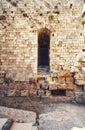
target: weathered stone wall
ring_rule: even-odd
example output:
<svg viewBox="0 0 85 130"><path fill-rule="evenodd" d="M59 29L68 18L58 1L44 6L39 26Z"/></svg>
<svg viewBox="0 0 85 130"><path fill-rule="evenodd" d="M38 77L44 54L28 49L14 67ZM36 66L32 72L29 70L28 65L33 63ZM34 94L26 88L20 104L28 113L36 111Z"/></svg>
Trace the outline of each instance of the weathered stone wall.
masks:
<svg viewBox="0 0 85 130"><path fill-rule="evenodd" d="M82 0L77 0L79 1L73 0L66 0L60 1L62 0L43 1L36 1L38 0L33 1L29 1L25 0L26 1L6 0L0 0L0 29L1 27L0 34L0 69L1 71L5 71L7 77L11 77L13 79L17 81L28 81L29 77L36 76L37 74L38 51L38 30L42 28L47 28L51 31L50 40L50 66L51 72L57 72L61 70L62 69L66 70L71 70L72 67L79 52L85 49L84 36L84 27L81 22L81 18L84 11L83 7L84 5L84 1Z"/></svg>

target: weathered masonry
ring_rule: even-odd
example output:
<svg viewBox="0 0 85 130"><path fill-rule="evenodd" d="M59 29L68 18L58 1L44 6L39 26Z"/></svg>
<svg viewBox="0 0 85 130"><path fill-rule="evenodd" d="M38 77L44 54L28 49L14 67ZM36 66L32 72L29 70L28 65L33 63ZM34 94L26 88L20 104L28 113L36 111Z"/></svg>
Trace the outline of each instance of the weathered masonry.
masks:
<svg viewBox="0 0 85 130"><path fill-rule="evenodd" d="M29 0L22 1L18 0L0 0L0 65L1 81L4 79L1 77L5 77L5 80L10 79L13 81L18 82L18 81L29 82L30 77L38 80L43 77L53 86L51 94L62 95L67 95L67 90L72 91L77 91L81 92L85 91L85 0L49 0L51 1L45 0L40 1L34 0L31 1ZM59 92L53 92L56 88ZM78 88L75 90L76 86Z"/></svg>

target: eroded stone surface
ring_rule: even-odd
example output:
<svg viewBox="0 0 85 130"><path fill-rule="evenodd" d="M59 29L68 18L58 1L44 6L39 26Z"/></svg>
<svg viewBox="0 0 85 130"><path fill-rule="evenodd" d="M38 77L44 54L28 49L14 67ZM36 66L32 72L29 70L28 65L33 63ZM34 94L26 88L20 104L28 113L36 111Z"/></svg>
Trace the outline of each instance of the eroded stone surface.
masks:
<svg viewBox="0 0 85 130"><path fill-rule="evenodd" d="M1 27L0 34L0 40L1 38L0 47L1 58L0 60L1 70L5 72L6 72L7 76L17 81L28 81L29 77L32 77L33 75L37 75L38 49L38 30L45 28L45 27L51 31L50 38L50 71L53 72L57 72L62 69L67 70L65 69L70 70L70 69L74 64L77 55L84 49L85 49L84 38L84 29L82 23L80 22L81 20L82 15L85 10L84 7L84 1L82 0L77 0L79 1L73 0L62 0L51 0L50 2L47 0L38 1L34 1L34 0L30 1L24 0L26 1L12 0L3 0L5 1L0 0L0 29Z"/></svg>
<svg viewBox="0 0 85 130"><path fill-rule="evenodd" d="M6 89L5 97L6 96L27 96L29 93L28 89L29 91L30 85L26 82L28 82L30 77L35 78L38 76L38 51L38 46L39 42L38 41L39 33L40 31L41 33L43 29L47 34L49 31L50 37L49 62L50 74L56 79L53 81L49 81L53 89L61 89L72 90L81 91L79 92L85 91L85 90L81 88L85 86L85 24L85 13L85 1L83 0L51 0L49 3L49 0L44 0L40 1L34 0L29 1L25 0L26 1L12 0L0 0L0 40L1 38L0 45L0 84L3 84L5 80L5 85L0 85L0 88ZM22 81L27 83L23 83L15 83L15 81ZM39 85L33 84L35 85L31 85L32 88L36 87L37 85L39 89ZM36 93L34 88L30 92L34 94ZM1 90L0 92L2 96L3 94L3 90ZM71 74L74 73L75 71L75 74L73 78ZM68 96L71 92L67 92ZM5 75L5 79L4 78L4 73ZM57 76L58 74L58 78L57 80Z"/></svg>
<svg viewBox="0 0 85 130"><path fill-rule="evenodd" d="M40 115L39 117L40 129L43 130L57 130L55 129L62 130L69 130L73 127L85 127L85 114L84 112L85 106L80 106L69 104L52 104L52 105L47 107L46 109L45 107L45 113Z"/></svg>
<svg viewBox="0 0 85 130"><path fill-rule="evenodd" d="M0 114L6 116L6 117L14 119L14 121L24 123L24 122L27 123L35 123L36 121L36 113L34 112L21 110L17 109L9 108L1 106L0 107Z"/></svg>

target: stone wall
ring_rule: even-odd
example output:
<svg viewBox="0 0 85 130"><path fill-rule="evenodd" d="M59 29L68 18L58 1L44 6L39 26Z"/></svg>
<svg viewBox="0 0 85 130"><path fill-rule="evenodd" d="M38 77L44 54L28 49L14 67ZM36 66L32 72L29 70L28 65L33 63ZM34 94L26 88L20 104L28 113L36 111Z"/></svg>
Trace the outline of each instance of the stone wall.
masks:
<svg viewBox="0 0 85 130"><path fill-rule="evenodd" d="M84 27L81 22L81 18L84 11L84 1L82 0L81 1L71 0L70 1L66 0L60 1L62 0L53 0L49 2L48 0L44 1L36 1L38 0L33 1L29 1L25 0L26 1L6 0L0 0L0 29L1 27L0 34L0 70L5 72L6 73L6 77L9 77L16 81L28 81L29 77L32 77L37 75L38 55L38 30L45 27L51 31L50 38L50 71L53 72L57 72L63 69L66 70L71 70L71 68L74 64L76 56L83 50L85 49L84 36Z"/></svg>

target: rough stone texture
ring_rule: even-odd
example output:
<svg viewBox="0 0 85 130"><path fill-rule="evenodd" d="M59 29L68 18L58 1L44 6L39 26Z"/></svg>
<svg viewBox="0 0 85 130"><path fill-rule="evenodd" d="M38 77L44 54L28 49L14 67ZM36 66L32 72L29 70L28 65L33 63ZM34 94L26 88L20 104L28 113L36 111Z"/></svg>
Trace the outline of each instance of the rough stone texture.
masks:
<svg viewBox="0 0 85 130"><path fill-rule="evenodd" d="M29 85L28 80L29 82L29 78L34 78L38 77L38 38L40 31L44 30L45 31L50 33L50 48L49 52L50 66L50 72L49 76L45 76L49 82L51 89L66 89L67 95L72 95L72 90L80 91L82 94L82 89L85 85L85 13L85 1L83 0L49 0L41 0L43 1L31 0L32 1L25 0L19 1L21 0L0 0L0 56L0 88L2 88L0 91L1 95L3 95L3 90L5 87L6 91L5 96L26 96L30 93L28 92L35 94L36 86L39 88L39 84L36 84L37 82L31 85ZM14 81L22 81L25 83L17 83ZM2 85L4 81L5 81L5 85ZM75 72L74 78L72 74L73 73L74 74ZM51 78L50 80L50 76L51 74Z"/></svg>
<svg viewBox="0 0 85 130"><path fill-rule="evenodd" d="M36 113L34 112L21 110L9 108L0 106L0 115L5 115L6 117L14 119L14 121L19 122L25 123L23 122L28 123L35 123L36 121Z"/></svg>
<svg viewBox="0 0 85 130"><path fill-rule="evenodd" d="M1 70L6 72L7 76L10 77L15 80L26 81L30 77L37 74L38 46L38 30L45 27L51 31L50 38L50 71L53 72L57 72L62 69L65 69L70 70L74 63L77 55L80 54L78 53L84 49L85 49L84 36L84 28L81 22L81 18L83 13L85 10L84 5L84 1L82 0L77 0L79 1L73 0L62 0L51 0L50 2L47 0L38 1L36 0L29 1L25 0L26 1L12 0L0 0L0 35L1 42L0 43L0 68Z"/></svg>
<svg viewBox="0 0 85 130"><path fill-rule="evenodd" d="M85 92L75 92L75 94L74 98L76 102L80 103L84 103L85 105Z"/></svg>
<svg viewBox="0 0 85 130"><path fill-rule="evenodd" d="M3 84L4 83L4 79L5 75L3 71L1 72L0 70L0 84Z"/></svg>
<svg viewBox="0 0 85 130"><path fill-rule="evenodd" d="M29 97L30 95L34 95L38 97L46 97L44 98L48 97L48 98L58 102L61 101L59 102L71 101L75 102L75 101L79 103L85 103L85 90L84 86L80 85L79 87L74 81L75 80L72 73L69 72L71 71L61 71L55 75L52 74L51 77L48 77L47 80L44 81L44 78L46 77L42 77L34 78L33 80L33 78L26 82L20 81L14 81L8 78L9 79L5 78L4 80L5 80L3 84L0 85L0 96L2 97L6 96L4 97ZM60 90L65 90L66 92L66 98L65 96L61 97L57 96L59 97L55 97L53 96L52 98L52 94L51 91L55 90L53 91ZM42 88L40 88L40 85L42 85Z"/></svg>
<svg viewBox="0 0 85 130"><path fill-rule="evenodd" d="M50 81L51 87L50 85L50 90L58 90L56 89L62 90L60 89L67 90L73 90L74 89L73 78L71 72L66 70L61 70L63 71L59 71L55 77L54 75L51 79L53 80Z"/></svg>
<svg viewBox="0 0 85 130"><path fill-rule="evenodd" d="M85 52L80 52L77 56L74 66L74 70L75 74L74 79L75 77L75 83L78 85L85 85Z"/></svg>
<svg viewBox="0 0 85 130"><path fill-rule="evenodd" d="M40 115L39 116L40 129L43 130L57 130L55 129L62 130L69 130L73 127L78 127L82 128L85 127L85 114L84 112L85 106L80 106L69 104L51 104L51 105L45 108L45 113Z"/></svg>

